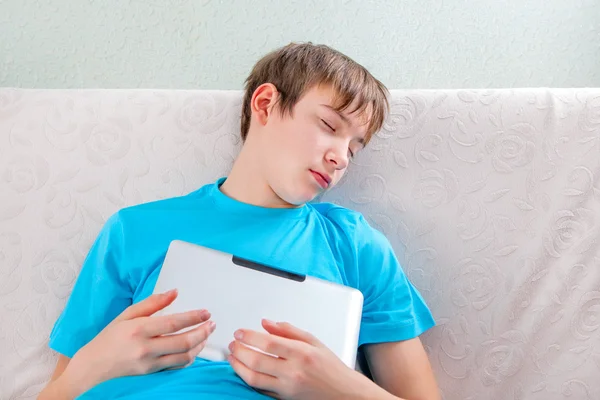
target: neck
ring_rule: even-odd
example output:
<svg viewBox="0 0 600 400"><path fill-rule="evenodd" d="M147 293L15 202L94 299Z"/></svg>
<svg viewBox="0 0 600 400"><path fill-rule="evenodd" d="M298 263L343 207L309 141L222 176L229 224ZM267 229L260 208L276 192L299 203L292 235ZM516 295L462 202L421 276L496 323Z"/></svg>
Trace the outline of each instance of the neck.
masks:
<svg viewBox="0 0 600 400"><path fill-rule="evenodd" d="M279 197L268 184L261 169L260 161L252 154L258 154L258 152L252 150L253 143L248 139L244 145L233 166L227 178L220 188L221 192L231 198L244 203L262 207L273 208L293 208L298 206L288 203Z"/></svg>

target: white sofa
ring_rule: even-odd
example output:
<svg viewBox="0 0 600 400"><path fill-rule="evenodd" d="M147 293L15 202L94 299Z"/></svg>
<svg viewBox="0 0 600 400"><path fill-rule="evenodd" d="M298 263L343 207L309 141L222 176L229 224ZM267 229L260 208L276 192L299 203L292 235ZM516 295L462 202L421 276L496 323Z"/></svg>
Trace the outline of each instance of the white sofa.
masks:
<svg viewBox="0 0 600 400"><path fill-rule="evenodd" d="M438 324L423 337L445 399L600 399L600 89L485 90L392 91L392 111L383 129L351 166L341 185L323 198L359 210L390 239L405 270L430 305ZM110 90L0 90L0 399L35 398L54 368L55 356L47 347L47 337L68 296L87 251L104 221L116 210L128 205L183 194L226 174L241 144L238 137L241 91Z"/></svg>

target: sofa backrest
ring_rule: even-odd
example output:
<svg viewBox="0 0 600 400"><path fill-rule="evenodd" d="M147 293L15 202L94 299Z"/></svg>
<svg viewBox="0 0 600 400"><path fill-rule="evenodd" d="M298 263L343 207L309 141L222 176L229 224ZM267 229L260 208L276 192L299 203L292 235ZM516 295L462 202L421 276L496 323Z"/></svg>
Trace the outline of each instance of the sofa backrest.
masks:
<svg viewBox="0 0 600 400"><path fill-rule="evenodd" d="M370 223L387 235L406 273L425 298L439 325L422 336L445 399L600 399L600 89L521 89L517 90L432 90L392 91L391 112L382 131L353 162L341 184L322 198L361 211ZM33 398L45 384L54 366L55 356L47 347L48 335L69 294L88 249L105 220L120 207L183 194L226 174L241 146L238 134L242 92L233 91L115 90L30 90L0 89L0 323L0 398Z"/></svg>

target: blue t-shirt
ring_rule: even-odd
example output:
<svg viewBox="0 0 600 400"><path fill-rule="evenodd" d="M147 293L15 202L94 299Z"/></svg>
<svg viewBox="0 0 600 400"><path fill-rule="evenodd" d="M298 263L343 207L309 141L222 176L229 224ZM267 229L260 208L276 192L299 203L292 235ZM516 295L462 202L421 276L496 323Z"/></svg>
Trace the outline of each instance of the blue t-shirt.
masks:
<svg viewBox="0 0 600 400"><path fill-rule="evenodd" d="M365 296L358 344L399 341L416 337L434 325L433 319L421 296L404 275L388 241L380 232L370 227L360 213L330 203L308 204L298 208L276 209L259 207L239 202L223 194L219 188L225 178L184 196L124 208L109 218L89 252L66 306L50 334L50 348L70 358L91 340L112 320L131 304L139 302L152 294L167 249L171 241L177 239L202 245L265 264L358 288ZM138 376L116 378L105 382L84 393L80 398L173 399L209 398L214 399L263 399L268 398L251 388L237 376L227 362L214 362L198 359L190 366L183 369Z"/></svg>

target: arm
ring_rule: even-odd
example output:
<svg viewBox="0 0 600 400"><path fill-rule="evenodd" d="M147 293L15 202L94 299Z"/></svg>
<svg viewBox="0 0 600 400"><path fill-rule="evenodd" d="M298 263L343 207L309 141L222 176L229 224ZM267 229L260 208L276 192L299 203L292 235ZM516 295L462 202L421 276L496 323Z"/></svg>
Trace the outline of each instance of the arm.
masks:
<svg viewBox="0 0 600 400"><path fill-rule="evenodd" d="M79 395L78 390L71 386L67 385L63 376L63 373L67 367L71 359L63 355L59 355L59 357L54 371L48 384L38 396L38 400L47 400L72 399Z"/></svg>
<svg viewBox="0 0 600 400"><path fill-rule="evenodd" d="M361 374L345 365L329 350L313 336L289 324L283 323L274 324L265 320L263 326L268 334L250 330L240 330L241 336L232 343L229 361L234 369L248 384L266 392L270 396L280 399L335 399L339 398L361 400L440 400L440 396L428 358L418 337L413 339L403 341L366 345L367 359L372 370L375 382L371 381ZM279 357L275 358L251 349L248 345Z"/></svg>
<svg viewBox="0 0 600 400"><path fill-rule="evenodd" d="M62 374L66 368L71 358L65 356L61 354L59 354L58 360L54 371L52 376L50 380L50 382L52 382L58 379Z"/></svg>
<svg viewBox="0 0 600 400"><path fill-rule="evenodd" d="M127 308L92 340L83 347L71 359L60 354L56 368L49 383L39 396L38 400L60 400L73 399L100 383L116 377L146 374L166 369L182 368L190 364L203 348L209 335L215 330L214 321L207 322L211 313L196 310L156 317L152 315L172 303L178 294L175 290L164 294L154 295ZM182 333L175 333L185 328L201 324L193 329Z"/></svg>
<svg viewBox="0 0 600 400"><path fill-rule="evenodd" d="M426 353L418 337L404 341L373 344L365 345L365 353L374 381L380 386L392 394L412 400L439 400L440 396L433 372Z"/></svg>
<svg viewBox="0 0 600 400"><path fill-rule="evenodd" d="M356 263L357 277L356 284L364 295L363 315L359 343L363 346L365 357L374 381L390 393L410 399L439 399L440 397L427 355L419 338L421 334L435 325L433 317L423 298L405 274L388 239L380 232L371 228L363 218L357 226L354 239L359 249Z"/></svg>
<svg viewBox="0 0 600 400"><path fill-rule="evenodd" d="M75 398L91 388L93 385L89 379L85 379L83 375L77 376L73 368L69 368L70 358L60 354L53 374L48 384L37 397L38 400L71 400Z"/></svg>
<svg viewBox="0 0 600 400"><path fill-rule="evenodd" d="M263 319L262 324L267 333L250 330L238 330L230 347L231 354L228 360L237 374L249 385L274 398L294 400L326 399L371 400L406 400L394 396L358 372L348 367L333 353L312 335L287 323L274 323ZM262 352L257 351L252 348L259 348ZM277 356L273 357L265 352Z"/></svg>

